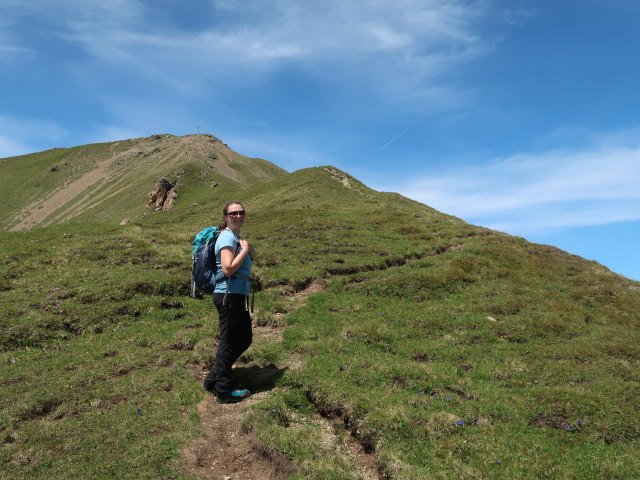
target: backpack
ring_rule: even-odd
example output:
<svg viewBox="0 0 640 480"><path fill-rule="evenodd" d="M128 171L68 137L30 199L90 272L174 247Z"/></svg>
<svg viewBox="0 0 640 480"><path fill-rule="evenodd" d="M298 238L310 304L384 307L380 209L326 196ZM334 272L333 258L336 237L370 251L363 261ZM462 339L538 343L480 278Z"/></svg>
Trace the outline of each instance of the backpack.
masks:
<svg viewBox="0 0 640 480"><path fill-rule="evenodd" d="M208 227L198 232L193 241L192 262L191 291L191 296L195 298L197 290L207 294L212 294L215 288L216 278L218 272L215 255L215 243L220 232L216 227Z"/></svg>

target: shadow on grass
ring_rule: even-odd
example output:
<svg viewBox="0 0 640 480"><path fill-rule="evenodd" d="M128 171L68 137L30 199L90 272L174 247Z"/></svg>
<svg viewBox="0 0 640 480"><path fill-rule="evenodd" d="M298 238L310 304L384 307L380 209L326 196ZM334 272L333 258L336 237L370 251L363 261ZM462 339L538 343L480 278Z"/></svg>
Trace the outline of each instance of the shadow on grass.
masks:
<svg viewBox="0 0 640 480"><path fill-rule="evenodd" d="M262 367L257 366L243 367L237 367L232 370L232 376L236 384L248 389L254 393L272 390L276 385L277 380L284 374L287 368L278 368L275 364Z"/></svg>

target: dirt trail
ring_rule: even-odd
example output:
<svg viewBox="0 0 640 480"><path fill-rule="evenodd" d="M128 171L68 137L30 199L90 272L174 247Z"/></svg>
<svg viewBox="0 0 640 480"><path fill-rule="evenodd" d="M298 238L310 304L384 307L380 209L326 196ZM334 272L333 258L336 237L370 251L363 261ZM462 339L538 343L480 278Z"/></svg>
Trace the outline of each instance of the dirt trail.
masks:
<svg viewBox="0 0 640 480"><path fill-rule="evenodd" d="M58 209L96 183L103 183L108 179L107 172L122 154L118 154L112 153L111 157L97 161L93 169L87 172L77 179L64 185L50 195L31 204L25 207L19 215L23 218L18 223L9 229L9 231L17 231L29 228L39 224Z"/></svg>
<svg viewBox="0 0 640 480"><path fill-rule="evenodd" d="M229 480L281 480L295 471L285 459L277 458L262 451L251 435L242 433L239 428L244 408L264 398L269 392L261 392L248 399L242 404L231 404L227 405L217 404L210 395L198 405L198 412L201 418L204 436L193 443L183 452L186 470L202 479Z"/></svg>
<svg viewBox="0 0 640 480"><path fill-rule="evenodd" d="M201 479L222 480L282 480L295 472L295 468L285 457L265 451L251 434L243 434L240 427L246 408L267 397L270 393L271 387L257 393L242 403L226 405L217 404L213 396L209 395L199 403L198 410L202 423L203 436L196 440L183 451L184 462L186 471ZM379 480L376 462L372 455L365 453L361 445L353 437L347 436L345 445L353 458L361 478L365 480ZM304 305L308 296L325 289L326 285L322 282L313 282L307 288L288 297L293 311ZM316 415L315 422L330 442L338 437L335 432L343 426ZM252 376L260 375L274 380L277 375L287 369L296 368L296 361L292 359L276 371L252 367L256 372ZM260 327L254 329L254 338L259 341L259 337L281 338L281 327ZM264 380L257 379L258 383L265 384ZM202 372L200 376L204 378L206 372Z"/></svg>

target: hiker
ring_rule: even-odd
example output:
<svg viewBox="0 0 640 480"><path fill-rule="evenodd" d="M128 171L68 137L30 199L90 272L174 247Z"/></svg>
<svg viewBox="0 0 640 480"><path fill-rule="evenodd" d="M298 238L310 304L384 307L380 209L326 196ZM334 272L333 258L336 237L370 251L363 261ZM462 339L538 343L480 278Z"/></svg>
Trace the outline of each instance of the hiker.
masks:
<svg viewBox="0 0 640 480"><path fill-rule="evenodd" d="M204 381L204 389L215 394L219 403L233 403L241 401L250 395L249 390L236 388L231 379L231 367L248 348L252 341L251 320L249 310L250 279L252 263L255 258L255 251L249 243L240 237L240 231L246 220L244 206L237 202L229 202L223 208L223 219L219 227L220 233L215 244L215 255L219 273L216 278L216 283L213 295L213 302L218 312L219 320L219 340L214 364Z"/></svg>

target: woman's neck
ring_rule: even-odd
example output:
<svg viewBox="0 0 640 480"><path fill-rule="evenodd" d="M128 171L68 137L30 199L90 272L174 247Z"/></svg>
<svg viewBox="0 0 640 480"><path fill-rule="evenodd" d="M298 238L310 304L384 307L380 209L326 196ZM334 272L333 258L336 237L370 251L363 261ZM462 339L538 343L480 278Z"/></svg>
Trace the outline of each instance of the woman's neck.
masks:
<svg viewBox="0 0 640 480"><path fill-rule="evenodd" d="M239 237L240 235L240 229L238 228L232 228L231 226L227 226L227 230L228 229L233 232L235 236Z"/></svg>

